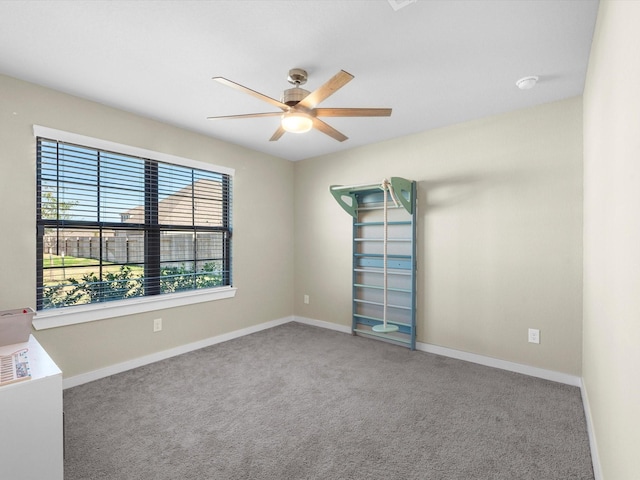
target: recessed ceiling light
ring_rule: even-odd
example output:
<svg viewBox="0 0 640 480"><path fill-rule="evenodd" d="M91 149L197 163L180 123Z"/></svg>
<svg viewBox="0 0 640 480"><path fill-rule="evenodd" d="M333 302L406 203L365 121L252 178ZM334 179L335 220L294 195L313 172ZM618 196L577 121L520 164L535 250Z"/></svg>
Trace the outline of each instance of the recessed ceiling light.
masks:
<svg viewBox="0 0 640 480"><path fill-rule="evenodd" d="M527 90L533 88L536 84L539 78L538 76L527 76L529 77L524 77L520 79L516 82L516 85L519 89L523 90Z"/></svg>

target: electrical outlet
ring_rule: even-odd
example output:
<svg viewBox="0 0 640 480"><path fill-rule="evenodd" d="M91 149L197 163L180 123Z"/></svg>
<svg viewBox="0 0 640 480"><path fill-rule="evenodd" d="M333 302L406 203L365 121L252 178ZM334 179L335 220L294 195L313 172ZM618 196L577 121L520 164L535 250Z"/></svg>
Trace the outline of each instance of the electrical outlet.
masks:
<svg viewBox="0 0 640 480"><path fill-rule="evenodd" d="M310 299L308 294L305 294L303 300L304 300L304 304L308 304L310 303Z"/></svg>
<svg viewBox="0 0 640 480"><path fill-rule="evenodd" d="M529 343L539 344L540 342L540 333L539 329L535 329L529 328L528 331L528 339Z"/></svg>
<svg viewBox="0 0 640 480"><path fill-rule="evenodd" d="M162 330L162 318L157 318L153 320L153 332L158 332Z"/></svg>

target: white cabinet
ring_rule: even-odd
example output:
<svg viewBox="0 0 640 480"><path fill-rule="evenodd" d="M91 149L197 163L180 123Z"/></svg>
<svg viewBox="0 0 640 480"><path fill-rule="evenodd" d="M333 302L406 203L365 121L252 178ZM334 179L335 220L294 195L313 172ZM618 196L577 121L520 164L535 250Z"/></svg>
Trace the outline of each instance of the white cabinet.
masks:
<svg viewBox="0 0 640 480"><path fill-rule="evenodd" d="M62 373L46 352L32 335L28 342L4 346L0 347L0 355L8 355L23 348L29 348L27 353L31 371L31 379L5 385L0 387L0 478L15 480L63 480L63 430L62 407Z"/></svg>

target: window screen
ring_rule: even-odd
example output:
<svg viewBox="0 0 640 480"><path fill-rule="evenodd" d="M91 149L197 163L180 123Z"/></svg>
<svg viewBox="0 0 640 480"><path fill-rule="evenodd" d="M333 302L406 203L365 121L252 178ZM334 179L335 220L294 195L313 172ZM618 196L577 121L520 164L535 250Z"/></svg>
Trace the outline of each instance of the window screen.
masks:
<svg viewBox="0 0 640 480"><path fill-rule="evenodd" d="M104 302L231 285L231 177L227 174L156 161L42 138L37 138L37 310Z"/></svg>

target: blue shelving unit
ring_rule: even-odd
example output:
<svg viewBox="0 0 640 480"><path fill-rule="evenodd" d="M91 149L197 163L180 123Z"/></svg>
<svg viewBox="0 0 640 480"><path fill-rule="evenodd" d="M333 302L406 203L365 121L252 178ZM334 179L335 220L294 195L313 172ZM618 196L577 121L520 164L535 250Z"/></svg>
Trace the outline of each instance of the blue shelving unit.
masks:
<svg viewBox="0 0 640 480"><path fill-rule="evenodd" d="M416 208L417 199L416 182L393 176L390 182L399 206L394 203L390 193L384 191L379 184L345 186L335 185L330 187L330 191L342 208L353 217L353 304L352 333L382 340L407 347L414 351L416 340ZM387 195L387 313L386 318L387 324L397 326L397 331L390 333L373 332L373 327L384 324L384 195Z"/></svg>

